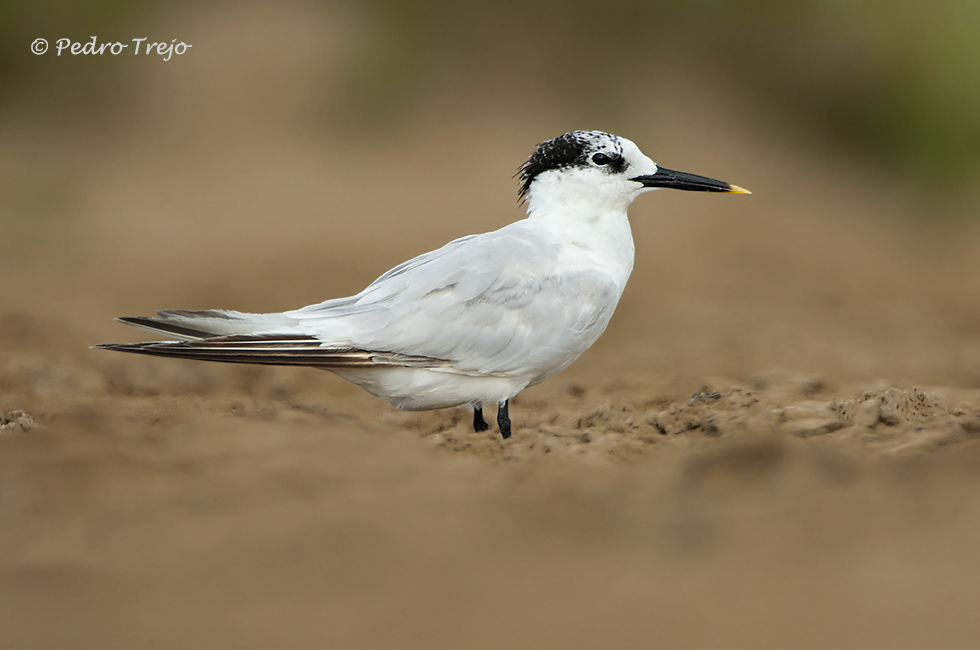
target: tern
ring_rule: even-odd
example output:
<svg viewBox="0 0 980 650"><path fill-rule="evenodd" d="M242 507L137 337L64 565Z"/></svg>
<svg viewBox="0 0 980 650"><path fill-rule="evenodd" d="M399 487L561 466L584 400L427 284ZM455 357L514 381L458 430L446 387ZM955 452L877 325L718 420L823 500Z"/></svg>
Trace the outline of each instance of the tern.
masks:
<svg viewBox="0 0 980 650"><path fill-rule="evenodd" d="M662 188L709 192L750 193L743 188L706 177L659 167L630 140L599 131L572 131L540 144L519 170L519 199L527 204L527 217L492 232L463 237L392 268L359 293L280 313L255 314L221 310L159 310L156 317L123 317L120 322L177 340L95 346L101 349L208 361L313 367L326 369L405 410L424 410L470 405L476 432L487 431L482 405L496 402L498 427L503 439L511 436L508 402L526 387L540 383L573 363L605 330L629 278L634 262L634 245L626 210L640 194Z"/></svg>

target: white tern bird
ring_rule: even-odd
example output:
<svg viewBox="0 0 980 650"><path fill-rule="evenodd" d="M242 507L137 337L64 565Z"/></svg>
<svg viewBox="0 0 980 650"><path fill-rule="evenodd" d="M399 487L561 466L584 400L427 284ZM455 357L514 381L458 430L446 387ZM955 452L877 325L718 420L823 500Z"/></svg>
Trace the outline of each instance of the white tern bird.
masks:
<svg viewBox="0 0 980 650"><path fill-rule="evenodd" d="M180 358L241 363L308 366L330 370L401 409L422 410L465 405L473 407L475 431L488 430L481 406L498 403L497 422L503 439L511 436L508 401L527 387L541 382L573 363L605 330L634 266L634 247L626 208L642 193L661 188L714 192L749 193L741 188L721 181L659 167L627 139L596 131L574 131L540 144L518 171L522 182L519 195L527 204L527 217L493 232L463 237L390 269L358 294L280 313L254 314L231 311L159 311L157 317L119 318L123 323L179 340L96 346L104 349Z"/></svg>

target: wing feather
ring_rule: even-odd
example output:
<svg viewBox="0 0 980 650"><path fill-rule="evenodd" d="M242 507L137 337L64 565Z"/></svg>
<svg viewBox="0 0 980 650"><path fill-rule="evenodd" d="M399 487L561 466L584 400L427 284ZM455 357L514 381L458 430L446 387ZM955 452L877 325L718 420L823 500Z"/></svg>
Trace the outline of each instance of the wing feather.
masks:
<svg viewBox="0 0 980 650"><path fill-rule="evenodd" d="M357 295L324 302L281 314L244 314L236 312L158 312L159 318L126 318L124 323L184 340L180 341L106 345L101 348L144 354L228 362L312 366L327 368L403 367L448 368L468 374L523 375L534 383L567 366L595 341L605 328L622 292L622 282L594 264L563 260L559 238L545 237L526 219L487 234L465 237L401 264L384 274Z"/></svg>
<svg viewBox="0 0 980 650"><path fill-rule="evenodd" d="M340 338L359 349L386 349L409 355L449 360L458 371L486 374L532 374L560 369L578 357L604 330L623 290L613 278L592 267L579 270L563 267L559 254L559 241L543 239L528 221L520 221L494 232L462 238L392 269L351 299L324 302L285 314L297 322L297 329L328 341Z"/></svg>
<svg viewBox="0 0 980 650"><path fill-rule="evenodd" d="M365 350L348 347L336 347L324 346L323 342L313 337L298 335L239 335L191 341L166 341L123 344L107 344L95 346L96 348L151 355L210 361L272 365L310 366L324 368L415 367L420 368L445 367L449 365L447 361L392 352Z"/></svg>

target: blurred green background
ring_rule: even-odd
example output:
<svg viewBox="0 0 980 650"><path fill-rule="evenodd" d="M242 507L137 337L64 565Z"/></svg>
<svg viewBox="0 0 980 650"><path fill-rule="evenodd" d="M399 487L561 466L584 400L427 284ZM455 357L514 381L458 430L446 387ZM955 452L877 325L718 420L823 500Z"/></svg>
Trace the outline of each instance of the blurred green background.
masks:
<svg viewBox="0 0 980 650"><path fill-rule="evenodd" d="M915 187L953 191L972 188L980 170L980 4L974 0L885 0L777 2L773 0L692 0L688 2L508 0L502 2L365 0L324 4L348 17L356 35L341 70L345 92L322 92L320 119L396 127L413 103L424 104L429 89L456 78L482 76L505 92L520 93L530 89L590 108L597 114L614 114L638 86L655 87L662 73L700 75L705 83L725 84ZM35 57L28 48L35 38L68 36L82 42L95 33L102 40L127 41L161 21L170 21L189 5L110 0L48 0L36 3L5 2L0 7L0 110L18 108L56 117L70 107L73 115L102 115L126 102L124 68L108 57Z"/></svg>

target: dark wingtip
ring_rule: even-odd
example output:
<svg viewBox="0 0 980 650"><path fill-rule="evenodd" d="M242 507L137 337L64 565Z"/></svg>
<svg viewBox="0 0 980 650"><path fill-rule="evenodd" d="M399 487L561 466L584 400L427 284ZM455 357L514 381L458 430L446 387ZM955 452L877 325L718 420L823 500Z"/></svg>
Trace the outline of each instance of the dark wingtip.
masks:
<svg viewBox="0 0 980 650"><path fill-rule="evenodd" d="M99 349L119 351L125 351L136 352L141 350L139 349L149 344L146 343L132 343L128 344L99 344L90 346L90 349Z"/></svg>

